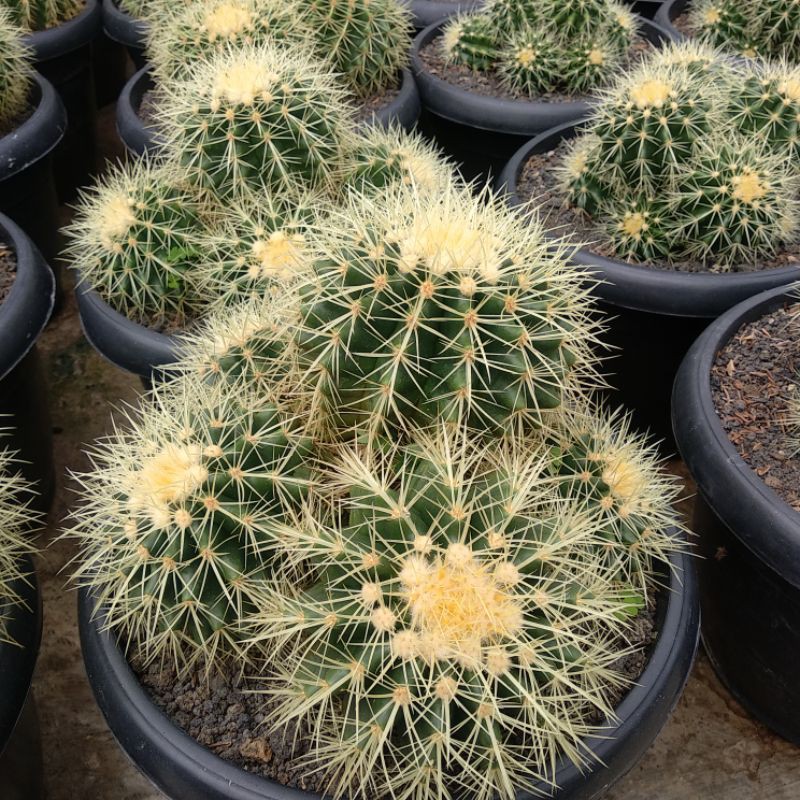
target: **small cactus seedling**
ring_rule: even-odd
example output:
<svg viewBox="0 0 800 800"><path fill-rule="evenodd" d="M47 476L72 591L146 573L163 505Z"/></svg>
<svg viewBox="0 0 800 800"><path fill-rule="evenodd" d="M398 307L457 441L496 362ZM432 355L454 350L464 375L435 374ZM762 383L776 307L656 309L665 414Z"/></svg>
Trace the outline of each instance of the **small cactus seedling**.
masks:
<svg viewBox="0 0 800 800"><path fill-rule="evenodd" d="M142 158L134 162L113 169L82 197L74 220L67 230L69 240L68 253L83 282L95 290L113 307L136 321L159 324L168 321L180 323L197 312L203 301L198 292L198 264L206 256L201 247L202 232L209 209L193 187L187 185L182 171L172 164L158 164Z"/></svg>
<svg viewBox="0 0 800 800"><path fill-rule="evenodd" d="M7 9L14 23L28 31L42 31L56 26L76 16L84 7L82 0L0 0L0 7Z"/></svg>
<svg viewBox="0 0 800 800"><path fill-rule="evenodd" d="M148 52L159 82L167 82L186 75L199 60L207 60L215 54L231 48L273 42L297 47L310 39L310 29L304 19L300 5L290 0L202 0L165 15L161 23L151 27L148 43Z"/></svg>
<svg viewBox="0 0 800 800"><path fill-rule="evenodd" d="M9 13L0 6L0 137L10 131L17 119L25 109L32 79L32 69L30 61L30 53L23 43L23 31L13 22Z"/></svg>
<svg viewBox="0 0 800 800"><path fill-rule="evenodd" d="M800 67L792 67L785 62L754 66L735 92L731 93L731 110L734 124L740 131L761 141L776 153L783 154L794 160L795 165L800 165Z"/></svg>
<svg viewBox="0 0 800 800"><path fill-rule="evenodd" d="M560 41L547 30L539 30L532 28L524 28L510 36L508 43L499 51L498 68L505 85L514 91L531 95L551 91L560 79L563 66L563 54Z"/></svg>
<svg viewBox="0 0 800 800"><path fill-rule="evenodd" d="M608 236L614 247L615 255L623 259L641 263L651 263L669 258L674 243L669 227L665 223L665 205L645 196L628 203L620 202L606 207Z"/></svg>
<svg viewBox="0 0 800 800"><path fill-rule="evenodd" d="M567 266L563 250L544 239L541 228L533 218L528 224L488 192L479 200L456 186L434 196L401 190L378 201L355 197L344 212L332 215L319 235L321 256L315 266L315 279L302 289L301 349L345 414L366 415L372 427L416 421L420 424L468 417L477 428L503 429L517 414L540 423L548 410L560 407L568 386L592 373L589 346L597 329L588 312L589 294L578 273Z"/></svg>
<svg viewBox="0 0 800 800"><path fill-rule="evenodd" d="M347 107L342 99L344 91L338 81L310 56L272 44L261 44L227 51L195 66L188 78L164 84L159 116L165 130L170 132L169 149L186 169L189 179L221 196L248 189L296 192L299 187L325 187L341 169L343 131L347 130Z"/></svg>
<svg viewBox="0 0 800 800"><path fill-rule="evenodd" d="M30 509L29 505L34 496L33 488L21 475L17 470L14 454L5 448L0 453L0 642L12 642L7 627L9 613L23 602L19 594L19 582L25 578L23 561L24 557L33 553L34 549L28 538L31 534L31 529L39 520L38 514Z"/></svg>
<svg viewBox="0 0 800 800"><path fill-rule="evenodd" d="M130 415L126 424L93 452L94 471L79 477L83 500L66 535L77 539L84 554L75 579L92 590L97 609L103 612L106 627L114 631L142 661L164 660L183 665L241 653L240 622L253 609L257 584L266 577L275 552L274 536L269 531L309 493L313 478L304 465L311 443L302 431L302 421L267 399L254 397L242 390L213 389L207 384L180 378L174 383L162 386L145 400L137 417Z"/></svg>
<svg viewBox="0 0 800 800"><path fill-rule="evenodd" d="M292 569L277 569L262 610L253 620L254 640L280 655L276 693L281 702L271 710L267 723L305 722L315 741L306 760L308 768L322 772L331 795L342 798L356 786L358 796L512 798L538 778L550 782L554 763L563 755L584 767L591 758L581 740L597 730L588 717L610 713L604 694L606 687L625 685L613 666L612 638L644 601L638 590L615 581L616 573L593 556L606 537L582 496L560 497L548 472L546 451L526 441L493 442L481 448L471 437L442 427L398 447L343 450L328 479L341 495L331 522L311 516L283 536Z"/></svg>
<svg viewBox="0 0 800 800"><path fill-rule="evenodd" d="M451 62L463 64L477 71L488 70L498 58L498 42L499 36L493 21L487 14L476 14L461 17L449 23L443 32L442 45L446 57Z"/></svg>
<svg viewBox="0 0 800 800"><path fill-rule="evenodd" d="M408 61L408 40L411 27L411 13L401 0L302 0L302 5L307 8L310 24L323 54L331 60L334 69L344 77L348 87L356 95L367 96L393 86Z"/></svg>
<svg viewBox="0 0 800 800"><path fill-rule="evenodd" d="M370 126L367 130L355 137L346 155L343 180L345 187L365 194L382 192L395 185L407 186L418 192L439 192L454 182L454 168L439 152L419 135L394 128L386 129L380 126Z"/></svg>
<svg viewBox="0 0 800 800"><path fill-rule="evenodd" d="M678 182L670 196L672 235L676 242L682 242L687 254L723 269L735 263L754 263L774 255L779 246L793 239L798 229L797 180L796 173L784 158L770 154L762 144L734 138L705 142Z"/></svg>

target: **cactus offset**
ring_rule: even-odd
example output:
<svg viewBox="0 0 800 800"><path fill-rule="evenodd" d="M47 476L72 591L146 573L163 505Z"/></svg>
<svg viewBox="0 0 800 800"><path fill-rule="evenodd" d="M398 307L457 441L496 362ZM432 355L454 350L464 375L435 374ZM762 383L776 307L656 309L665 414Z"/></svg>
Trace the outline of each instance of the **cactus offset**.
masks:
<svg viewBox="0 0 800 800"><path fill-rule="evenodd" d="M157 324L167 321L179 323L196 314L204 301L199 292L199 263L208 255L201 248L202 232L211 209L185 181L182 171L171 164L161 164L141 159L112 170L89 191L83 194L74 220L66 231L69 240L68 253L83 282L96 291L118 311L137 321Z"/></svg>
<svg viewBox="0 0 800 800"><path fill-rule="evenodd" d="M713 45L742 52L749 45L749 23L746 5L735 0L694 0L690 6L689 25L697 31L701 39Z"/></svg>
<svg viewBox="0 0 800 800"><path fill-rule="evenodd" d="M187 667L200 659L209 662L232 654L241 655L241 619L253 610L258 583L266 577L276 549L271 531L309 492L313 481L304 461L312 444L302 431L302 421L269 400L254 397L242 390L213 390L206 384L185 380L162 387L145 400L137 417L129 416L126 426L94 449L94 472L80 476L83 504L74 514L74 523L65 535L77 539L84 555L75 579L91 589L98 608L103 610L105 623L144 662L163 660Z"/></svg>
<svg viewBox="0 0 800 800"><path fill-rule="evenodd" d="M563 56L562 43L547 30L537 30L533 28L526 28L512 34L499 53L498 68L504 84L513 91L530 95L551 92L562 76L563 64L561 60Z"/></svg>
<svg viewBox="0 0 800 800"><path fill-rule="evenodd" d="M341 166L343 136L348 126L342 86L311 57L271 44L229 50L195 66L188 78L162 85L164 97L158 115L163 128L170 133L169 149L186 169L190 179L222 196L248 189L296 192L301 187L324 187L331 183Z"/></svg>
<svg viewBox="0 0 800 800"><path fill-rule="evenodd" d="M663 203L646 196L629 203L620 202L606 207L607 217L608 237L613 246L615 255L625 260L642 263L651 263L670 258L672 248L677 245L665 216L667 212Z"/></svg>
<svg viewBox="0 0 800 800"><path fill-rule="evenodd" d="M564 192L571 206L582 210L591 215L597 214L608 201L609 188L602 177L601 147L600 140L592 134L586 134L577 137L569 143L568 149L559 168L560 180Z"/></svg>
<svg viewBox="0 0 800 800"><path fill-rule="evenodd" d="M22 30L13 22L9 13L0 6L0 137L9 132L25 109L31 85L33 72L30 60L31 54L24 44Z"/></svg>

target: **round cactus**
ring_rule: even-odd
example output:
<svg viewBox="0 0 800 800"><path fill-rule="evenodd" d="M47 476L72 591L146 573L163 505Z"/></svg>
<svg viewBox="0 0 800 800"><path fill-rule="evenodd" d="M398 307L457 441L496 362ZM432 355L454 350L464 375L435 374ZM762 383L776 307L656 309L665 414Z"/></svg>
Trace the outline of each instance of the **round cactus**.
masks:
<svg viewBox="0 0 800 800"><path fill-rule="evenodd" d="M185 75L198 61L206 60L229 48L273 42L296 46L308 41L311 35L309 26L305 22L300 5L290 0L202 0L202 2L189 4L165 16L161 23L151 27L148 42L148 52L159 81L166 82Z"/></svg>
<svg viewBox="0 0 800 800"><path fill-rule="evenodd" d="M84 7L82 0L0 0L0 6L8 11L14 23L28 31L42 31L56 26L72 18L82 11Z"/></svg>
<svg viewBox="0 0 800 800"><path fill-rule="evenodd" d="M785 57L794 61L800 60L800 4L795 0L764 0L751 6L744 5L753 17L753 27L757 33L758 51L771 57Z"/></svg>
<svg viewBox="0 0 800 800"><path fill-rule="evenodd" d="M536 220L522 220L490 193L476 201L469 192L453 187L435 196L401 191L377 201L356 197L343 213L333 214L319 236L321 257L315 265L315 279L302 289L300 349L346 418L368 418L371 427L467 417L477 428L504 429L518 415L540 424L549 411L560 406L568 387L591 373L589 347L597 328L587 312L590 298L578 272L565 265L565 250L546 241Z"/></svg>
<svg viewBox="0 0 800 800"><path fill-rule="evenodd" d="M735 0L696 0L691 5L689 15L689 25L706 41L715 46L741 51L746 48L749 41L749 23L746 5Z"/></svg>
<svg viewBox="0 0 800 800"><path fill-rule="evenodd" d="M629 261L644 263L651 263L670 258L672 247L677 244L672 237L669 220L665 219L666 210L663 202L657 202L648 196L627 203L623 202L608 204L604 207L608 236L617 257Z"/></svg>
<svg viewBox="0 0 800 800"><path fill-rule="evenodd" d="M302 4L307 8L312 29L322 51L331 61L335 70L343 75L350 90L356 95L367 96L395 85L408 60L408 41L411 28L411 14L406 5L399 0L302 0Z"/></svg>
<svg viewBox="0 0 800 800"><path fill-rule="evenodd" d="M432 146L418 134L410 133L393 127L386 129L380 126L370 126L366 131L355 137L346 155L343 183L346 188L365 193L379 193L394 185L407 186L418 192L437 192L454 182L453 166Z"/></svg>
<svg viewBox="0 0 800 800"><path fill-rule="evenodd" d="M0 137L9 132L26 107L32 77L31 54L24 44L22 30L13 22L10 13L0 5Z"/></svg>
<svg viewBox="0 0 800 800"><path fill-rule="evenodd" d="M580 209L591 215L596 215L608 200L609 188L602 178L601 144L598 138L589 133L576 138L569 143L568 149L559 167L560 182L571 207Z"/></svg>
<svg viewBox="0 0 800 800"><path fill-rule="evenodd" d="M22 558L33 553L34 549L29 539L32 529L40 520L39 515L28 507L35 495L33 487L18 472L14 454L7 449L0 449L0 642L12 642L7 626L9 613L23 602L18 593L18 582L25 577Z"/></svg>
<svg viewBox="0 0 800 800"><path fill-rule="evenodd" d="M620 47L619 42L606 33L599 33L592 37L580 38L564 51L565 59L561 66L561 85L572 93L586 92L606 83L610 77L619 71L628 46Z"/></svg>
<svg viewBox="0 0 800 800"><path fill-rule="evenodd" d="M479 447L468 436L440 431L415 436L409 446L344 450L328 478L340 495L332 522L313 517L284 538L293 570L277 570L262 613L253 620L254 639L281 653L277 694L282 701L267 720L274 725L305 719L315 740L306 765L323 773L327 790L341 798L355 784L365 796L514 798L537 778L551 780L553 766L562 755L583 766L590 760L580 740L597 730L588 717L608 715L605 688L625 684L614 668L612 637L644 602L639 590L616 580L620 573L593 556L607 539L583 497L558 497L547 469L547 452L523 440Z"/></svg>
<svg viewBox="0 0 800 800"><path fill-rule="evenodd" d="M800 67L791 67L784 63L754 68L739 86L737 91L731 93L731 112L735 126L748 137L755 137L776 153L784 155L800 164Z"/></svg>
<svg viewBox="0 0 800 800"><path fill-rule="evenodd" d="M769 153L764 146L750 140L740 140L726 136L705 141L669 196L671 234L674 242L683 242L686 254L723 270L738 262L751 264L772 256L782 244L792 239L798 230L797 180L796 173L784 158Z"/></svg>
<svg viewBox="0 0 800 800"><path fill-rule="evenodd" d="M199 265L207 254L201 246L206 218L212 214L212 209L185 180L183 172L174 165L140 159L113 169L90 190L82 195L74 220L66 230L69 242L67 252L83 283L95 290L114 308L134 320L157 325L167 322L180 323L196 314L202 303L199 288Z"/></svg>
<svg viewBox="0 0 800 800"><path fill-rule="evenodd" d="M82 502L66 535L77 539L85 555L75 579L92 590L97 609L104 613L106 627L115 631L143 661L164 660L186 665L241 652L241 620L255 609L257 586L267 575L276 551L272 527L288 517L312 488L313 477L305 465L311 443L302 430L303 421L273 402L239 390L213 389L206 384L184 379L160 388L143 402L140 413L93 452L94 471L78 477L82 487Z"/></svg>
<svg viewBox="0 0 800 800"><path fill-rule="evenodd" d="M169 150L186 169L190 179L222 196L243 190L296 192L299 187L323 187L330 183L341 167L342 145L348 112L343 100L343 87L310 56L271 44L262 44L224 52L195 66L188 78L163 84L163 99L159 114L164 130L170 132Z"/></svg>
<svg viewBox="0 0 800 800"><path fill-rule="evenodd" d="M449 62L464 64L474 70L483 71L491 68L498 56L498 33L494 23L490 16L483 14L473 14L454 19L443 29L442 46L445 55Z"/></svg>
<svg viewBox="0 0 800 800"><path fill-rule="evenodd" d="M513 91L525 94L541 94L552 90L562 77L564 68L562 43L547 30L539 30L532 28L523 28L510 36L509 41L499 50L498 69L505 85Z"/></svg>

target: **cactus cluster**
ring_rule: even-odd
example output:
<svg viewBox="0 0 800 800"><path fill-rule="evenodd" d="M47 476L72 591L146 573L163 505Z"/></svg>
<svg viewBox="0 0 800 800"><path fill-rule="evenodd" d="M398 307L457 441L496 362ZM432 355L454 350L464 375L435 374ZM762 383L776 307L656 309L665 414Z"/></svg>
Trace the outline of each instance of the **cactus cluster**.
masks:
<svg viewBox="0 0 800 800"><path fill-rule="evenodd" d="M492 0L481 13L458 17L445 27L441 44L448 60L478 71L496 70L510 91L527 97L558 90L571 93L586 92L604 84L619 69L636 37L637 27L635 18L626 7L610 0L522 0Z"/></svg>
<svg viewBox="0 0 800 800"><path fill-rule="evenodd" d="M30 53L24 43L22 29L14 23L9 13L0 5L0 136L8 132L26 108L32 75L32 68L30 60Z"/></svg>
<svg viewBox="0 0 800 800"><path fill-rule="evenodd" d="M6 9L14 23L27 31L42 31L56 26L76 16L84 7L82 0L0 0L0 8Z"/></svg>
<svg viewBox="0 0 800 800"><path fill-rule="evenodd" d="M728 64L719 53L702 44L682 43L656 55L605 91L583 134L572 143L560 166L566 200L604 225L616 256L637 262L690 261L720 270L768 259L796 236L800 222L797 203L797 116L795 96L796 69L784 65Z"/></svg>
<svg viewBox="0 0 800 800"><path fill-rule="evenodd" d="M19 582L25 579L25 569L23 559L33 553L34 549L29 539L32 529L39 520L37 513L28 507L34 498L34 488L20 475L14 453L3 447L0 451L0 643L12 641L7 626L10 612L23 601L19 594Z"/></svg>
<svg viewBox="0 0 800 800"><path fill-rule="evenodd" d="M741 3L734 0L693 0L689 10L689 26L701 40L749 58L769 58L782 56L793 61L800 60L800 6L793 0L761 0L757 3Z"/></svg>

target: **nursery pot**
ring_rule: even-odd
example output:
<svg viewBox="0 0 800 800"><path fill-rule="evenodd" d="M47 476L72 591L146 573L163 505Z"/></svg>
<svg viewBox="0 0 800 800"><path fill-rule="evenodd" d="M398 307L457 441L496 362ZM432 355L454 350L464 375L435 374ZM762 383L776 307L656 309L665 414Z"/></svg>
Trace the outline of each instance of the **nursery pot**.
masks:
<svg viewBox="0 0 800 800"><path fill-rule="evenodd" d="M154 128L146 125L138 114L145 94L155 86L149 65L142 68L130 78L121 92L116 109L117 131L128 152L137 157L146 153L156 153L163 145L163 140ZM371 121L363 123L387 127L394 125L409 131L415 126L420 113L421 106L417 85L409 69L403 69L399 93L391 102L373 112Z"/></svg>
<svg viewBox="0 0 800 800"><path fill-rule="evenodd" d="M687 10L692 0L665 0L657 11L654 18L657 23L670 32L671 36L677 41L685 39L685 35L678 30L674 25L674 20Z"/></svg>
<svg viewBox="0 0 800 800"><path fill-rule="evenodd" d="M419 31L435 23L440 23L446 18L480 9L484 4L486 0L408 0L407 3L412 11L414 28Z"/></svg>
<svg viewBox="0 0 800 800"><path fill-rule="evenodd" d="M610 399L632 411L634 424L641 430L649 431L662 440L665 452L673 450L670 399L674 377L686 352L709 322L742 300L767 289L800 280L800 265L751 272L715 274L706 272L691 273L640 266L597 255L584 247L573 252L572 261L602 282L593 287L600 311L604 313L607 330L601 339L612 349L602 368L613 388ZM574 121L554 128L531 140L514 155L499 175L498 186L505 189L510 206L519 206L522 202L516 190L520 176L531 155L552 151L562 139L574 136L580 128L580 121Z"/></svg>
<svg viewBox="0 0 800 800"><path fill-rule="evenodd" d="M711 324L691 348L678 372L673 394L673 419L678 447L698 487L693 525L704 557L700 563L704 646L718 675L736 699L755 717L786 739L800 745L800 684L796 678L800 653L800 514L780 498L743 460L725 432L712 402L710 375L717 354L743 325L796 300L790 288L779 287L743 301Z"/></svg>
<svg viewBox="0 0 800 800"><path fill-rule="evenodd" d="M53 178L53 151L61 140L66 128L66 115L62 101L49 81L35 73L29 100L34 112L15 130L0 138L0 214L8 215L30 236L48 263L54 264L60 248L57 195Z"/></svg>
<svg viewBox="0 0 800 800"><path fill-rule="evenodd" d="M52 434L45 375L36 348L36 341L51 315L55 298L55 282L52 272L40 253L19 227L6 217L0 215L0 240L15 253L17 265L16 275L10 291L0 306L0 428L11 428L8 435L0 436L0 446L7 444L20 453L22 473L30 480L36 481L40 495L38 503L42 509L48 508L53 495L55 478L52 448Z"/></svg>
<svg viewBox="0 0 800 800"><path fill-rule="evenodd" d="M126 48L120 43L109 37L103 27L94 42L93 63L93 73L97 106L102 107L116 101L121 90L127 80L128 56ZM112 0L101 0L101 23L105 16L105 8Z"/></svg>
<svg viewBox="0 0 800 800"><path fill-rule="evenodd" d="M139 376L146 387L153 381L164 377L168 366L178 360L179 345L175 336L161 333L130 320L107 304L97 292L78 282L75 290L82 329L87 340L102 357L119 368Z"/></svg>
<svg viewBox="0 0 800 800"><path fill-rule="evenodd" d="M56 154L55 172L57 191L62 202L74 198L77 188L86 184L94 166L96 147L96 105L92 58L92 44L101 30L101 8L99 0L85 0L86 7L79 15L53 28L28 34L26 41L33 51L36 69L51 82L62 99L67 113L68 125L66 133Z"/></svg>
<svg viewBox="0 0 800 800"><path fill-rule="evenodd" d="M153 703L130 668L112 633L102 630L102 615L93 615L94 601L85 589L79 594L79 619L82 648L87 674L97 701L117 741L137 767L171 800L313 800L317 795L287 787L244 771L221 759L176 727ZM660 731L681 694L695 654L698 639L699 613L694 568L688 556L673 556L672 565L675 571L664 577L670 589L663 593L656 622L659 635L642 675L616 709L618 720L608 722L610 730L585 742L597 757L597 765L582 773L565 759L558 765L555 780L559 787L552 796L561 800L593 800L601 795L636 763ZM550 796L551 787L543 782L536 787L546 796ZM519 800L532 800L543 795L519 793Z"/></svg>
<svg viewBox="0 0 800 800"><path fill-rule="evenodd" d="M145 21L136 19L120 8L115 0L103 0L102 19L103 29L107 37L125 47L137 70L142 68L146 64L145 49L149 26Z"/></svg>
<svg viewBox="0 0 800 800"><path fill-rule="evenodd" d="M588 101L551 102L532 100L513 100L486 96L460 88L428 72L420 54L427 45L440 36L448 20L440 20L419 33L414 40L411 51L411 67L418 84L422 105L420 128L425 135L432 138L458 163L465 179L486 182L499 172L512 155L532 137L555 126L588 116L592 107ZM649 20L640 19L642 36L655 45L670 39L669 33Z"/></svg>
<svg viewBox="0 0 800 800"><path fill-rule="evenodd" d="M34 700L31 691L31 681L38 653L41 635L41 602L32 562L28 557L24 570L31 575L27 581L18 581L14 588L24 599L25 605L0 610L9 613L8 632L16 644L0 642L0 753L0 784L3 800L39 800L44 797L41 741Z"/></svg>

